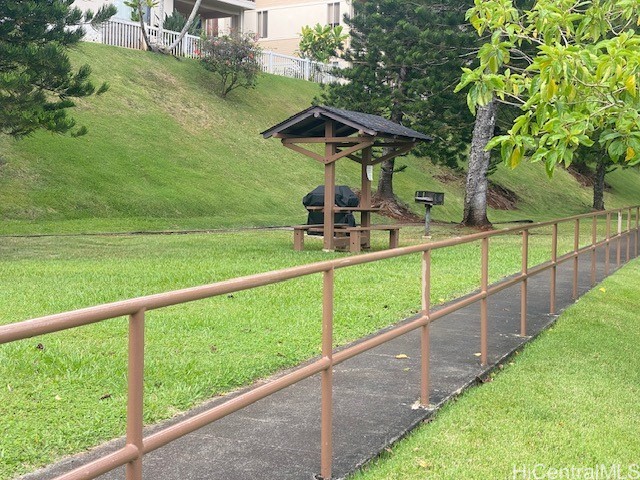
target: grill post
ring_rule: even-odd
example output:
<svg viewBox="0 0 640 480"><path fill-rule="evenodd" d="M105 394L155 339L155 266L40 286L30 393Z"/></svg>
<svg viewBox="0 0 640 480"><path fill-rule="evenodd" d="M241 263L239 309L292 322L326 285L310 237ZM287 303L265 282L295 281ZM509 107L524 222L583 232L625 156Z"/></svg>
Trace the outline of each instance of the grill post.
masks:
<svg viewBox="0 0 640 480"><path fill-rule="evenodd" d="M431 211L432 206L430 204L426 203L425 204L425 231L424 235L425 237L429 237L430 233Z"/></svg>

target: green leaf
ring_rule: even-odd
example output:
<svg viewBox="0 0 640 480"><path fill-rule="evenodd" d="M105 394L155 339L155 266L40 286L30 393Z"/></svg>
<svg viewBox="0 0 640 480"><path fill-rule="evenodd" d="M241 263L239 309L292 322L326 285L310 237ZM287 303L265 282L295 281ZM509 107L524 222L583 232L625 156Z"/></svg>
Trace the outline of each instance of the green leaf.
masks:
<svg viewBox="0 0 640 480"><path fill-rule="evenodd" d="M509 159L508 163L509 167L513 169L517 167L521 162L523 154L523 151L521 146L516 146L513 150L509 158Z"/></svg>
<svg viewBox="0 0 640 480"><path fill-rule="evenodd" d="M625 87L626 91L630 93L633 97L636 97L636 80L635 75L631 75L626 79L625 83Z"/></svg>

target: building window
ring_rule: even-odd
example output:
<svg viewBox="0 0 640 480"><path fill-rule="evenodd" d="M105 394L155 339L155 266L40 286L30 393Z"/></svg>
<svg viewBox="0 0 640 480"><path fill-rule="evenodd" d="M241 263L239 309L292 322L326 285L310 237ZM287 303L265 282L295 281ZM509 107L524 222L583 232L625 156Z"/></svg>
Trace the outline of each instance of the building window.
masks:
<svg viewBox="0 0 640 480"><path fill-rule="evenodd" d="M266 38L268 35L268 11L262 11L258 13L258 38Z"/></svg>
<svg viewBox="0 0 640 480"><path fill-rule="evenodd" d="M340 25L340 3L328 3L328 17L327 24L333 27Z"/></svg>

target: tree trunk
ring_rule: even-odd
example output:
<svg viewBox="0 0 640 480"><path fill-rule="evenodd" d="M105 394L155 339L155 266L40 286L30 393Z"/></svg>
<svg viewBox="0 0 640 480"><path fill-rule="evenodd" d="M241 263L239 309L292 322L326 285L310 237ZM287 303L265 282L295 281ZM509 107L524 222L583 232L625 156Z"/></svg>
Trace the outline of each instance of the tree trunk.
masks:
<svg viewBox="0 0 640 480"><path fill-rule="evenodd" d="M376 196L381 200L396 200L393 188L393 177L395 165L395 158L383 161L381 165L381 169ZM392 90L392 98L394 98L391 109L390 120L396 123L401 123L403 119L403 113L397 97L403 96L404 83L407 73L406 67L401 67L399 72L398 77ZM383 155L390 153L393 150L384 148Z"/></svg>
<svg viewBox="0 0 640 480"><path fill-rule="evenodd" d="M604 159L599 159L601 160L597 162L596 167L593 190L593 208L596 210L604 210L604 198L605 176L607 172L607 165Z"/></svg>
<svg viewBox="0 0 640 480"><path fill-rule="evenodd" d="M479 107L476 116L469 156L469 163L466 184L463 219L462 224L466 226L484 227L492 226L487 217L487 191L488 185L487 174L490 158L490 152L485 151L485 147L494 134L497 109L497 101L494 99L485 106Z"/></svg>
<svg viewBox="0 0 640 480"><path fill-rule="evenodd" d="M393 174L395 166L395 159L390 159L382 162L381 165L380 177L378 183L377 194L377 198L387 200L391 200L395 198L393 187ZM383 149L383 155L388 153L388 149Z"/></svg>
<svg viewBox="0 0 640 480"><path fill-rule="evenodd" d="M168 48L166 53L170 53L174 49L175 49L180 42L186 34L191 26L198 11L202 0L196 0L192 10L185 24L180 32L178 36L174 41Z"/></svg>
<svg viewBox="0 0 640 480"><path fill-rule="evenodd" d="M160 18L158 26L158 42L161 47L165 47L164 40L164 31L165 9L165 4L164 0L160 0L159 7L159 18Z"/></svg>
<svg viewBox="0 0 640 480"><path fill-rule="evenodd" d="M146 26L144 22L144 18L142 10L142 1L138 0L137 5L137 9L139 17L139 21L143 37L144 42L149 50L156 52L158 51L157 46L151 43L148 34Z"/></svg>

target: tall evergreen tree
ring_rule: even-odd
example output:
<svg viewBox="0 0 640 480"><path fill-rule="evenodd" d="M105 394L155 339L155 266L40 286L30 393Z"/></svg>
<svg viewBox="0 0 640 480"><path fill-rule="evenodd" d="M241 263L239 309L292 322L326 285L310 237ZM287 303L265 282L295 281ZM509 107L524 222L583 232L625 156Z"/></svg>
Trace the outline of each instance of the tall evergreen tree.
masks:
<svg viewBox="0 0 640 480"><path fill-rule="evenodd" d="M342 57L352 65L340 73L348 82L328 86L321 101L331 105L380 115L433 136L435 141L423 147L419 152L435 162L456 166L467 149L473 127L473 117L468 111L464 99L453 93L462 66L466 65L478 42L473 30L465 24L465 11L472 5L471 1L433 0L367 0L362 2L354 2L354 16L345 20L351 29L350 46ZM376 197L383 201L396 201L393 189L394 160L383 162Z"/></svg>
<svg viewBox="0 0 640 480"><path fill-rule="evenodd" d="M96 15L89 11L84 14L78 9L71 7L73 0L14 0L0 2L0 133L18 137L27 135L40 128L58 133L65 133L74 129L75 121L67 115L67 109L74 106L72 98L89 96L95 92L95 88L89 79L90 69L87 65L81 67L74 74L66 51L80 41L84 35L83 24L89 22L95 25L110 18L116 11L112 5L101 8ZM107 85L103 84L96 93L106 92ZM85 128L74 130L75 135L85 133Z"/></svg>

